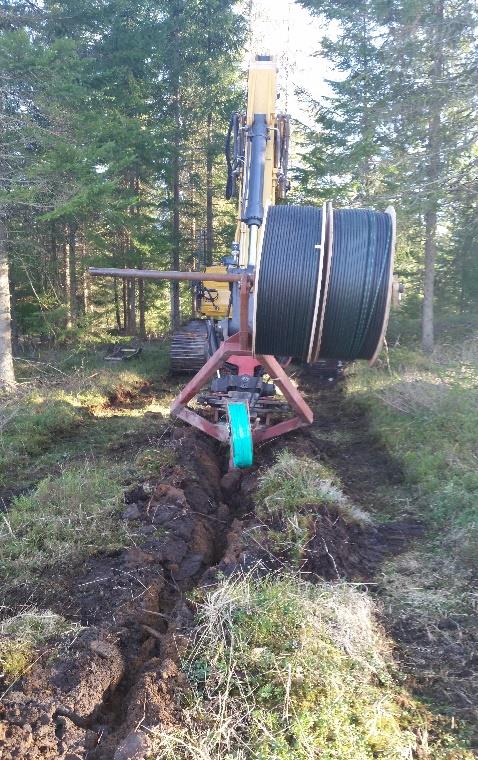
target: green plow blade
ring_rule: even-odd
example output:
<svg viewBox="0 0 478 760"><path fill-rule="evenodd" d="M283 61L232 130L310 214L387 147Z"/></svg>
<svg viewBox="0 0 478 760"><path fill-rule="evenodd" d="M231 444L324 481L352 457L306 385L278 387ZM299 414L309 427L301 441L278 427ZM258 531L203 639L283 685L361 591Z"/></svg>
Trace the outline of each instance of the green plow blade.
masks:
<svg viewBox="0 0 478 760"><path fill-rule="evenodd" d="M230 427L230 431L232 458L233 465L237 468L246 468L252 466L253 460L253 445L248 406L246 402L233 402L228 404L228 411Z"/></svg>

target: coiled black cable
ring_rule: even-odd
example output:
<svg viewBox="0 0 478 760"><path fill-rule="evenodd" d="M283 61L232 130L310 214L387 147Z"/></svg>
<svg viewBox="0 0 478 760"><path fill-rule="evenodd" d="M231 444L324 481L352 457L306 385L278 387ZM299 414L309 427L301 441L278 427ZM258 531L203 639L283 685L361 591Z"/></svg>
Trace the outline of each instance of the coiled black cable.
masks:
<svg viewBox="0 0 478 760"><path fill-rule="evenodd" d="M392 254L393 223L391 214L361 209L333 210L333 239L330 278L325 307L322 336L319 352L321 358L349 360L372 358L380 341L388 304Z"/></svg>
<svg viewBox="0 0 478 760"><path fill-rule="evenodd" d="M267 216L258 272L256 278L254 348L256 354L291 356L307 360L314 323L317 289L320 285L321 257L322 209L317 207L284 205L270 207Z"/></svg>

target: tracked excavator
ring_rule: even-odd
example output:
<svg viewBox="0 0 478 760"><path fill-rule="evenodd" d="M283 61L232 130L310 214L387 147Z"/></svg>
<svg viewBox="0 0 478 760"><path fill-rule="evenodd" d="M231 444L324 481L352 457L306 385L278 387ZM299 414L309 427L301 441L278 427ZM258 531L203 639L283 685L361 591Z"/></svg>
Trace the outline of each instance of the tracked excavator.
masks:
<svg viewBox="0 0 478 760"><path fill-rule="evenodd" d="M235 237L229 253L222 257L221 265L207 266L203 260L201 269L205 274L223 272L248 264L248 249L251 232L247 221L252 218L260 223L253 227L261 228L265 207L285 199L289 186L287 173L289 153L290 115L275 112L277 71L274 61L268 56L258 56L249 71L247 113L232 113L225 142L225 157L227 168L226 199L236 201L238 208L238 221ZM173 332L170 347L170 368L173 373L195 373L217 349L224 336L229 334L231 321L234 320L233 289L229 283L222 283L206 281L193 284L194 318ZM259 137L260 129L264 134L265 144L264 167L254 168L257 176L252 179L247 175L251 165L249 151L251 140ZM249 202L249 186L256 193ZM254 121L254 115L259 112L264 118Z"/></svg>
<svg viewBox="0 0 478 760"><path fill-rule="evenodd" d="M226 142L227 179L226 197L237 202L238 216L235 237L221 264L189 272L147 270L90 268L90 275L192 282L195 288L197 316L171 338L171 362L174 370L195 373L173 402L171 413L230 447L230 466L236 469L252 466L254 445L311 424L313 413L285 368L292 357L309 364L328 361L345 362L363 358L374 363L382 346L390 309L395 238L395 213L392 206L381 212L368 209L335 209L330 201L322 206L295 206L285 202L288 186L289 116L277 112L277 67L272 57L258 55L249 68L247 107L244 113L232 115Z"/></svg>

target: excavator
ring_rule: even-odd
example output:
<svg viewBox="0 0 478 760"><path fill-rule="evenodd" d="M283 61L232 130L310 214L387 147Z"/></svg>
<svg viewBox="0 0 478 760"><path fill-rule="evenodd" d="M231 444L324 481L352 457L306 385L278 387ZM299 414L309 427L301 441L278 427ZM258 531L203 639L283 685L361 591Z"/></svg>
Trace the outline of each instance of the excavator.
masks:
<svg viewBox="0 0 478 760"><path fill-rule="evenodd" d="M311 424L315 416L286 368L292 357L313 366L320 362L347 362L362 358L374 363L383 343L390 309L396 229L394 208L378 211L367 209L335 209L331 202L318 206L302 206L285 203L289 183L287 177L290 125L288 114L277 113L277 65L271 56L258 54L249 67L247 106L244 114L233 114L227 134L226 159L228 170L226 197L238 203L237 227L231 249L221 264L189 272L107 268L89 268L90 275L192 282L196 292L197 316L171 337L171 363L173 370L195 373L172 403L171 414L230 447L230 468L250 468L255 445Z"/></svg>
<svg viewBox="0 0 478 760"><path fill-rule="evenodd" d="M262 203L263 208L285 199L290 186L287 175L289 154L290 115L275 112L277 97L277 67L271 56L259 55L251 65L249 71L247 113L232 113L227 132L225 144L225 157L227 168L225 196L227 200L236 200L238 207L238 219L235 236L229 255L222 256L222 264L210 266L200 261L201 269L205 274L227 272L229 267L247 266L248 262L249 238L257 232L249 230L248 220L253 218L261 223L254 226L260 230L263 213L259 208L254 209L256 216L252 218L248 190L249 184L253 187L258 186L257 195L252 197L253 203ZM172 333L170 347L170 372L180 374L197 372L217 349L220 343L229 332L229 320L235 319L232 301L233 289L229 283L222 283L206 281L193 283L194 317ZM256 121L254 129L267 135L262 179L260 173L252 180L248 175L250 164L250 146L253 135L254 116L262 112L266 117L260 124ZM251 243L257 247L260 243L260 232L258 238ZM259 185L263 182L262 199Z"/></svg>

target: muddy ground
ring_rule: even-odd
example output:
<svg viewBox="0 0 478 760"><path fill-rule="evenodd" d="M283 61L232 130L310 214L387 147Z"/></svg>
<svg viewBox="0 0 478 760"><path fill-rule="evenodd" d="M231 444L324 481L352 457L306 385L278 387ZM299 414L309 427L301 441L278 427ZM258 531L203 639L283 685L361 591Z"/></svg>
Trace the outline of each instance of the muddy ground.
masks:
<svg viewBox="0 0 478 760"><path fill-rule="evenodd" d="M252 499L258 470L272 461L277 451L285 445L294 452L322 459L337 471L352 502L373 513L381 513L388 491L400 485L401 473L369 434L364 414L343 404L340 387L322 390L316 380L304 378L303 388L317 415L313 428L260 447L254 469L246 473L226 473L226 455L211 440L187 428L175 427L168 434L177 462L165 468L164 476L127 489L122 517L136 537L136 546L112 555L92 557L69 572L52 568L48 594L36 601L85 626L71 643L52 658L50 646L21 680L5 690L0 709L0 755L1 759L139 760L148 756L149 728L165 726L180 720L178 697L188 687L178 667L192 623L192 612L186 594L197 586L213 582L218 572L228 575L240 567L282 568L288 558L271 555L264 531L260 543L249 538L256 523ZM302 568L311 578L348 579L370 584L371 592L380 594L380 569L384 561L420 542L427 527L407 512L369 526L346 523L338 514L323 507L314 527ZM470 718L475 708L470 693L469 672L473 667L475 627L468 620L465 634L457 635L450 618L432 636L413 619L385 620L394 635L405 670L414 689ZM456 669L457 688L446 691L443 657Z"/></svg>

